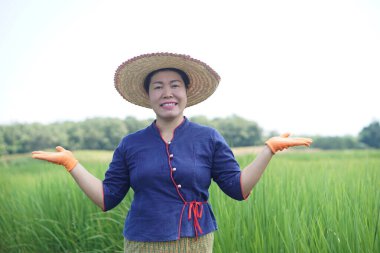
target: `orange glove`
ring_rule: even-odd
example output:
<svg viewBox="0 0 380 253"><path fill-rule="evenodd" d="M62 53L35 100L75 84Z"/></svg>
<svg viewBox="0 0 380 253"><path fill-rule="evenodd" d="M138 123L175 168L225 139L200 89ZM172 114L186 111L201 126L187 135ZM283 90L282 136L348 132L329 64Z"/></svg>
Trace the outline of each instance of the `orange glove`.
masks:
<svg viewBox="0 0 380 253"><path fill-rule="evenodd" d="M54 152L34 151L32 153L32 158L37 159L43 160L60 165L63 165L69 173L76 165L77 165L78 161L74 156L71 151L67 150L60 146L57 146L56 149L59 152Z"/></svg>
<svg viewBox="0 0 380 253"><path fill-rule="evenodd" d="M312 142L312 139L308 138L289 138L287 137L291 134L290 133L287 133L283 134L279 137L273 137L266 141L265 143L271 150L274 155L277 151L279 151L294 146L298 146L302 145L307 146L309 147Z"/></svg>

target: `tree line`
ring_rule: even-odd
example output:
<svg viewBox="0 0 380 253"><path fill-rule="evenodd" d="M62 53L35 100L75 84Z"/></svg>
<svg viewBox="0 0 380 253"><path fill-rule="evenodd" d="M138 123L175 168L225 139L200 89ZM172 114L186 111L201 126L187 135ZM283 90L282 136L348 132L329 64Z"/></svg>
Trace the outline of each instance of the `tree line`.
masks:
<svg viewBox="0 0 380 253"><path fill-rule="evenodd" d="M78 122L65 121L48 124L32 123L24 124L20 123L16 123L8 125L0 125L0 155L5 154L28 153L34 150L50 149L60 145L71 150L87 149L100 150L114 150L122 138L126 135L144 128L152 123L153 119L138 120L134 117L129 116L124 119L114 118L93 118ZM235 115L222 118L216 118L212 119L202 116L191 117L190 121L204 125L213 127L221 133L231 147L236 147L262 145L265 140L272 136L279 135L275 131L265 135L263 130L256 122L245 119ZM313 147L323 149L347 149L370 148L380 148L380 126L379 122L374 121L360 132L358 136L337 136L333 137L315 136L308 136L314 138Z"/></svg>

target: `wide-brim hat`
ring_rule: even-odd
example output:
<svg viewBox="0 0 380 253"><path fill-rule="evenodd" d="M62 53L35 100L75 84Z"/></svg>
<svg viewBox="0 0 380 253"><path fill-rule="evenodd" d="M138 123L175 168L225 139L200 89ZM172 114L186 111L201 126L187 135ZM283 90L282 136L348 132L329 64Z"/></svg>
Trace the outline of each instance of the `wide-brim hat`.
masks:
<svg viewBox="0 0 380 253"><path fill-rule="evenodd" d="M144 81L147 75L153 71L164 68L176 68L185 72L189 78L189 83L187 91L187 107L197 104L203 101L213 94L217 87L220 81L220 76L212 68L202 61L195 59L187 55L171 53L153 53L149 54L144 54L130 59L124 62L117 68L114 79L115 87L124 99L134 104L147 108L151 108L147 92L144 88Z"/></svg>

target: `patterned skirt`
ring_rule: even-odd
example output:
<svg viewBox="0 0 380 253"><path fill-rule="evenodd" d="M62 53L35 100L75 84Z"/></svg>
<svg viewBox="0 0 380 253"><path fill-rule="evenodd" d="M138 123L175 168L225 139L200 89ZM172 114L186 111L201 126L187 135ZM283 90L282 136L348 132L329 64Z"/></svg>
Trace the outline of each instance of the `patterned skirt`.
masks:
<svg viewBox="0 0 380 253"><path fill-rule="evenodd" d="M212 253L213 247L214 237L214 233L210 233L203 236L197 238L191 238L185 237L175 241L157 242L144 242L130 241L125 238L124 245L124 253Z"/></svg>

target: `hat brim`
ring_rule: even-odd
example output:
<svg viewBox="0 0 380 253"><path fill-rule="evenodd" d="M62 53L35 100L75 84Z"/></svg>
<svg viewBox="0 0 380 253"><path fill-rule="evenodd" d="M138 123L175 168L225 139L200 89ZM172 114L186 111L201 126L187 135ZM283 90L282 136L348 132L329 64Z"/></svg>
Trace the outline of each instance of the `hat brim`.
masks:
<svg viewBox="0 0 380 253"><path fill-rule="evenodd" d="M205 100L214 93L220 81L220 76L210 67L204 63L187 55L168 53L153 53L151 54L146 54L135 57L123 63L117 68L114 79L115 87L122 97L126 100L134 104L147 108L151 108L148 95L144 88L144 80L148 74L155 70L163 68L176 68L185 72L189 78L189 83L187 91L187 107L197 104Z"/></svg>

